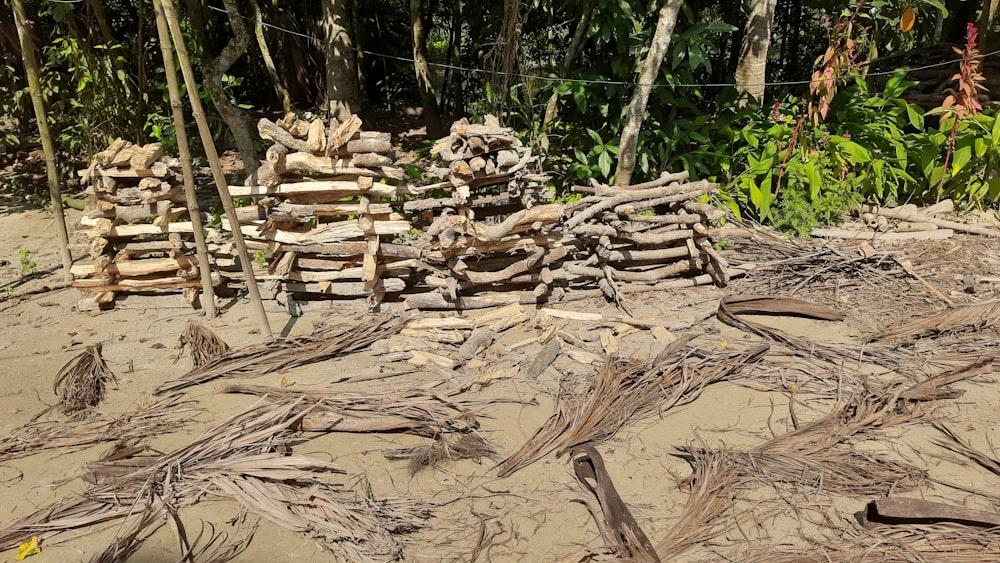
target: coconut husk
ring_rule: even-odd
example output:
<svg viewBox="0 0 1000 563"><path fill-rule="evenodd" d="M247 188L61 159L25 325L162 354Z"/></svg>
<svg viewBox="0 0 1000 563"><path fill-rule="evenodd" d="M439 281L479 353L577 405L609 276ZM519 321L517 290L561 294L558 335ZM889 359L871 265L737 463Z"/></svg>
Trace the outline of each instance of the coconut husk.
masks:
<svg viewBox="0 0 1000 563"><path fill-rule="evenodd" d="M326 360L366 348L374 342L397 333L405 327L407 319L382 316L355 325L335 327L322 327L309 336L274 341L259 345L250 346L231 352L189 372L180 379L163 384L153 393L158 395L205 383L223 377L253 377Z"/></svg>
<svg viewBox="0 0 1000 563"><path fill-rule="evenodd" d="M658 415L674 407L692 402L708 384L727 379L748 365L760 360L769 349L765 343L734 352L729 351L710 353L687 349L690 337L673 342L650 363L608 357L588 389L574 391L563 389L557 398L556 411L520 449L498 465L498 475L505 477L552 452L561 455L575 446L588 442L599 443L613 435L626 424Z"/></svg>
<svg viewBox="0 0 1000 563"><path fill-rule="evenodd" d="M108 367L101 354L102 344L98 343L88 347L82 352L61 367L56 376L53 386L54 393L60 398L59 409L65 414L72 416L80 416L94 408L104 399L108 385L117 385L118 381L115 375Z"/></svg>
<svg viewBox="0 0 1000 563"><path fill-rule="evenodd" d="M184 331L179 338L179 346L182 351L187 348L191 356L193 368L199 368L218 358L225 356L232 350L224 340L202 324L189 320Z"/></svg>
<svg viewBox="0 0 1000 563"><path fill-rule="evenodd" d="M452 436L444 434L436 436L432 444L382 451L386 458L393 460L405 459L409 460L408 470L411 476L428 467L435 467L447 461L454 461L468 459L479 461L484 457L490 458L497 453L494 447L484 438L478 434L472 433L465 433Z"/></svg>

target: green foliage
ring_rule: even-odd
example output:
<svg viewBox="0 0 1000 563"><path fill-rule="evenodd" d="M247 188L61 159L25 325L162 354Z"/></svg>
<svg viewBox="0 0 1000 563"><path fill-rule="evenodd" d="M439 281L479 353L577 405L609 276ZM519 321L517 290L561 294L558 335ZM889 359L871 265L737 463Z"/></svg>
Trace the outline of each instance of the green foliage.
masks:
<svg viewBox="0 0 1000 563"><path fill-rule="evenodd" d="M19 259L22 275L29 275L33 273L37 267L37 265L31 258L31 251L26 248L20 248L18 253L19 255Z"/></svg>

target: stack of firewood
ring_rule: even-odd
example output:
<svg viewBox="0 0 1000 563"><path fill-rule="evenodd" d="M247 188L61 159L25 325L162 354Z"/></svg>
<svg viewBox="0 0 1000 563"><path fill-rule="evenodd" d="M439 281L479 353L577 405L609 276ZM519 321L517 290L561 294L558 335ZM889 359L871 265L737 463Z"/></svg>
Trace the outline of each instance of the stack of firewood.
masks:
<svg viewBox="0 0 1000 563"><path fill-rule="evenodd" d="M651 182L623 187L614 187L595 183L589 187L576 186L573 190L592 194L571 204L567 209L568 219L561 225L565 233L578 241L582 253L562 265L566 275L577 280L590 279L610 298L617 298L620 289L664 288L695 284L700 280L691 280L701 275L700 283L727 284L730 270L723 254L714 248L712 236L720 234L711 227L726 213L698 199L717 190L717 184L705 181L689 182L687 172L672 174L665 173Z"/></svg>
<svg viewBox="0 0 1000 563"><path fill-rule="evenodd" d="M502 127L494 117L488 115L484 124L471 124L466 118L454 123L448 136L437 141L432 150L440 163L429 168L428 175L443 178L442 182L407 188L409 194L421 198L405 202L403 207L423 234L415 245L421 251L421 270L430 272L422 281L423 287L439 289L452 302L463 291L478 291L500 284L509 287L528 287L540 298L550 293L553 276L549 267L566 256L569 249L561 244L561 234L555 226L563 218L563 205L543 203L555 195L545 187L546 176L536 172L540 160L515 137L511 128ZM419 307L440 298L432 295L413 295L406 302Z"/></svg>
<svg viewBox="0 0 1000 563"><path fill-rule="evenodd" d="M378 304L386 293L400 292L405 285L401 278L415 265L411 249L388 244L390 237L410 232L410 223L381 200L395 198L396 187L384 182L402 179L404 170L394 164L395 156L389 133L361 131L361 119L354 115L341 124L335 119L306 121L289 114L276 123L266 119L259 120L258 130L262 138L273 141L258 172L258 186L229 188L234 198L256 198L256 206L240 208L242 233L251 239L267 245L268 274L264 276L266 294L273 297L283 292L288 298L307 299L325 296L344 297L368 297L373 305Z"/></svg>
<svg viewBox="0 0 1000 563"><path fill-rule="evenodd" d="M117 138L107 149L97 154L87 169L80 172L91 202L81 222L91 240L90 251L93 262L73 266L74 286L81 291L97 295L80 303L81 308L111 306L117 293L183 292L189 303L195 303L201 284L191 222L186 220L187 212L177 159L164 156L159 142L139 146Z"/></svg>

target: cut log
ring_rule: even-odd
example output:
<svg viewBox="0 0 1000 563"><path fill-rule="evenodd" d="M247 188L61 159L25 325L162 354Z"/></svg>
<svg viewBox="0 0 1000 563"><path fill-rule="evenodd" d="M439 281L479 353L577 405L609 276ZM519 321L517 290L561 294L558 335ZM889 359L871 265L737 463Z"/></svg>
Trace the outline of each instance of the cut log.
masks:
<svg viewBox="0 0 1000 563"><path fill-rule="evenodd" d="M942 240L950 238L955 232L950 229L942 228L931 231L923 231L903 233L885 232L870 232L845 229L817 228L811 231L812 237L860 240L889 241L918 240Z"/></svg>
<svg viewBox="0 0 1000 563"><path fill-rule="evenodd" d="M134 153L129 160L129 167L136 171L147 171L151 169L152 164L158 160L163 154L162 143L150 143L145 145L136 151Z"/></svg>
<svg viewBox="0 0 1000 563"><path fill-rule="evenodd" d="M328 157L330 152L339 149L349 141L354 135L360 131L362 124L361 119L356 115L351 115L348 119L335 128L331 128L326 150Z"/></svg>
<svg viewBox="0 0 1000 563"><path fill-rule="evenodd" d="M1000 230L982 225L961 223L959 222L946 220L923 214L917 210L878 208L874 208L870 206L863 206L862 211L875 213L875 214L894 219L913 222L930 223L937 225L941 229L948 229L952 231L962 232L987 236L1000 237Z"/></svg>
<svg viewBox="0 0 1000 563"><path fill-rule="evenodd" d="M290 281L284 283L286 292L293 293L307 293L321 295L347 297L366 297L370 292L365 287L363 282L317 282L313 283ZM397 278L387 278L382 280L386 292L399 292L405 289L405 282Z"/></svg>
<svg viewBox="0 0 1000 563"><path fill-rule="evenodd" d="M308 144L303 140L297 139L287 131L276 124L265 118L261 118L258 122L258 132L261 138L279 143L292 150L297 151L309 151Z"/></svg>
<svg viewBox="0 0 1000 563"><path fill-rule="evenodd" d="M284 183L272 187L250 186L229 186L232 197L259 197L303 194L316 195L321 195L331 198L340 199L348 197L355 197L361 194L357 181L317 181L313 182ZM395 187L379 183L375 183L370 191L384 197L394 197L396 192Z"/></svg>
<svg viewBox="0 0 1000 563"><path fill-rule="evenodd" d="M109 280L90 279L77 280L73 282L73 287L79 290L89 292L126 292L130 291L139 292L156 289L182 289L188 287L201 287L200 279L193 279L177 276L172 277L160 277L149 279L123 279L113 283L107 283ZM219 285L221 278L213 272L212 277L213 285Z"/></svg>
<svg viewBox="0 0 1000 563"><path fill-rule="evenodd" d="M325 128L322 119L316 119L309 125L306 137L306 143L309 150L315 153L319 153L325 151L327 138Z"/></svg>

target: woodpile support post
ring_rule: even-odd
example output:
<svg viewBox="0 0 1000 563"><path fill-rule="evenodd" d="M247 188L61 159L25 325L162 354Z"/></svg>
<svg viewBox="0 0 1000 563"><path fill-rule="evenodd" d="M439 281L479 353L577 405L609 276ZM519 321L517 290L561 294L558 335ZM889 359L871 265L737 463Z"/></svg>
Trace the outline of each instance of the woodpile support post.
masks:
<svg viewBox="0 0 1000 563"><path fill-rule="evenodd" d="M72 281L73 277L71 272L72 258L69 248L68 230L66 226L58 174L55 164L55 149L48 125L47 116L41 89L39 64L30 31L26 14L22 0L12 0L13 11L34 111L45 158L50 196L58 233L65 280Z"/></svg>
<svg viewBox="0 0 1000 563"><path fill-rule="evenodd" d="M215 318L216 314L215 296L212 275L200 208L195 188L191 155L186 132L182 106L169 33L164 12L159 0L153 0L156 21L164 65L178 146L178 150L183 172L185 197L193 230L202 284L202 305L209 319Z"/></svg>
<svg viewBox="0 0 1000 563"><path fill-rule="evenodd" d="M161 2L171 35L174 47L179 59L192 109L219 194L230 224L234 226L234 241L242 267L249 296L263 337L268 340L272 337L272 333L252 268L252 262L245 243L239 231L240 222L230 195L227 183L204 111L197 93L197 85L172 0L167 0Z"/></svg>

